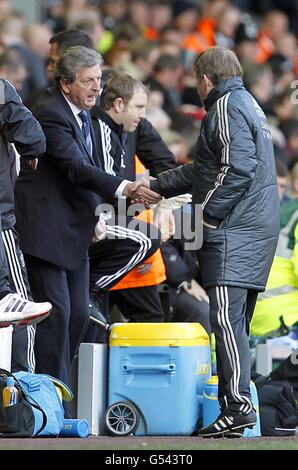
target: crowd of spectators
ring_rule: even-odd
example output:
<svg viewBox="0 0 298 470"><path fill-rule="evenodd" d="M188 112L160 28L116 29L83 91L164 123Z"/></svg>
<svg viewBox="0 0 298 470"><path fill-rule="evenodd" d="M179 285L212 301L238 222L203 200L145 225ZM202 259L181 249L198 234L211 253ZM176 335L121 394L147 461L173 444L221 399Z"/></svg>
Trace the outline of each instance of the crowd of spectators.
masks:
<svg viewBox="0 0 298 470"><path fill-rule="evenodd" d="M89 35L104 59L104 67L131 74L135 78L144 82L149 88L147 118L158 131L180 165L191 161L199 132L201 122L205 112L197 93L192 67L195 59L199 53L214 45L224 46L234 50L242 66L244 84L265 111L270 126L262 132L272 134L278 173L278 182L282 204L297 196L298 166L298 50L297 45L298 17L298 1L280 0L167 0L42 0L41 5L41 22L29 24L27 16L14 9L10 0L0 0L0 76L13 84L27 106L31 108L40 92L50 84L50 39L53 35L66 30L79 30ZM204 294L196 299L204 303ZM196 278L191 275L189 281Z"/></svg>
<svg viewBox="0 0 298 470"><path fill-rule="evenodd" d="M41 23L29 24L25 15L13 9L10 0L0 0L0 72L2 77L8 79L16 88L26 105L31 106L38 91L45 88L49 82L46 68L49 54L49 40L55 33L69 29L78 29L88 33L95 43L97 50L104 56L105 66L128 73L150 85L148 109L148 118L159 131L176 156L178 163L190 161L204 111L196 93L192 70L193 62L198 53L213 45L228 47L235 51L242 65L245 85L265 111L269 121L277 157L292 172L298 159L298 97L296 80L298 72L297 33L298 1L263 0L256 2L251 0L44 0L41 4ZM288 193L293 191L290 177Z"/></svg>

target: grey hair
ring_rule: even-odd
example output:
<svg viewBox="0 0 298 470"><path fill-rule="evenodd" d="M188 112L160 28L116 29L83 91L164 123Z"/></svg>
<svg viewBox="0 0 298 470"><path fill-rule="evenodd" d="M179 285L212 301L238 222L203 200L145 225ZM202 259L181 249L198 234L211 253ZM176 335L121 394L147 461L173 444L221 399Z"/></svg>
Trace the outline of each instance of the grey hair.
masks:
<svg viewBox="0 0 298 470"><path fill-rule="evenodd" d="M76 79L77 71L83 68L88 68L92 67L96 65L102 65L103 61L102 56L96 51L83 46L75 46L67 49L62 55L57 62L55 69L54 76L55 81L59 85L61 79L66 79L69 83L73 83Z"/></svg>
<svg viewBox="0 0 298 470"><path fill-rule="evenodd" d="M229 78L242 75L242 71L240 63L234 52L226 48L218 46L214 46L199 54L194 64L194 71L197 79L201 79L204 74L210 79L214 86L216 86L221 82Z"/></svg>

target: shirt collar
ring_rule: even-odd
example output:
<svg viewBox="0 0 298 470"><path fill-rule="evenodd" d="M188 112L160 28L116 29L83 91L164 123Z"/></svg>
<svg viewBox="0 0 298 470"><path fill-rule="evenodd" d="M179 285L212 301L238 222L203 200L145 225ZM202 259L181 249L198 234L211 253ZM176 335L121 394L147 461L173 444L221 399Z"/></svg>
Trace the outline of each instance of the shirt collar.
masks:
<svg viewBox="0 0 298 470"><path fill-rule="evenodd" d="M71 110L75 117L79 116L77 115L83 110L79 108L68 99L66 95L62 92L63 97L64 97L68 104Z"/></svg>

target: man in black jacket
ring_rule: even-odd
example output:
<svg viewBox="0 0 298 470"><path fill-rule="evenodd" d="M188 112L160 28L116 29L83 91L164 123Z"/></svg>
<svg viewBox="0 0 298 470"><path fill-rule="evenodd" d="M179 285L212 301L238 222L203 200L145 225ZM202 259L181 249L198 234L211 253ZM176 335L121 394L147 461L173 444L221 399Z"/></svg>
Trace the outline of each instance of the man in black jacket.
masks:
<svg viewBox="0 0 298 470"><path fill-rule="evenodd" d="M101 96L101 108L97 107L92 110L93 126L102 166L106 172L131 179L135 179L134 154L131 154L132 148L136 151L138 140L136 135L130 139L145 118L146 112L148 90L141 82L126 74L120 74L112 71L111 75L104 87ZM156 234L153 226L133 219L133 224L138 223L138 231L124 228L120 229L122 238L114 240L109 239L109 234L119 230L117 226L108 226L108 238L92 245L89 250L91 270L90 274L91 288L109 289L133 268L149 257L144 251L138 239L143 231L150 228L150 236L152 244L156 246ZM161 322L164 317L157 287L154 283L154 276L152 276L152 286L140 286L134 289L120 289L113 293L112 296L124 315L131 320L136 321ZM156 154L156 168L167 168L167 164L162 162L163 154L159 155L154 147L154 141L160 141L159 147L161 151L165 145L151 125L147 121L147 139L143 137L147 151L141 152L140 158L147 166L155 168L154 158ZM150 255L154 253L151 248ZM151 163L150 155L153 155ZM127 217L127 223L131 218ZM130 138L129 147L127 144Z"/></svg>
<svg viewBox="0 0 298 470"><path fill-rule="evenodd" d="M1 217L0 222L1 235L0 246L0 326L16 325L13 332L12 355L12 371L34 369L35 365L34 354L34 337L35 331L32 325L45 318L51 308L51 304L47 302L37 303L31 301L31 296L22 254L19 248L19 236L15 229L16 218L15 213L13 187L16 176L16 148L24 162L32 161L32 165L36 164L35 158L41 157L45 150L45 137L40 126L29 110L24 106L14 87L7 80L1 79L0 84L0 210Z"/></svg>
<svg viewBox="0 0 298 470"><path fill-rule="evenodd" d="M210 323L216 339L217 366L219 381L219 397L221 413L214 423L198 432L198 436L207 437L230 435L241 435L245 427L252 427L257 422L250 395L250 359L248 339L250 322L259 291L264 291L275 250L279 231L279 201L276 183L276 175L271 133L265 116L259 105L243 86L240 64L234 53L225 48L213 47L198 56L194 68L197 78L199 95L207 111L198 141L194 164L182 169L168 171L151 184L152 188L163 195L170 196L187 190L192 181L193 203L202 205L204 237L203 245L198 254L203 283L210 300Z"/></svg>

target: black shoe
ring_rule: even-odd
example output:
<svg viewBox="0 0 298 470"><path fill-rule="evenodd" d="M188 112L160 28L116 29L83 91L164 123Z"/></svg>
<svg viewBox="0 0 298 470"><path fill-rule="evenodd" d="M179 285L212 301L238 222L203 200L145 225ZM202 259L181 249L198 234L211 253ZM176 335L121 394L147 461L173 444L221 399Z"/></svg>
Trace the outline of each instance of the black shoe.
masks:
<svg viewBox="0 0 298 470"><path fill-rule="evenodd" d="M246 415L241 412L231 411L233 410L225 409L219 416L216 421L208 426L203 428L198 431L197 436L202 437L241 437L243 431L245 427L252 428L256 423L256 415L255 411L252 411Z"/></svg>
<svg viewBox="0 0 298 470"><path fill-rule="evenodd" d="M105 317L101 311L100 308L100 303L99 301L94 295L90 294L89 301L89 309L90 321L105 329L109 329L109 325Z"/></svg>

